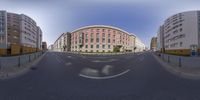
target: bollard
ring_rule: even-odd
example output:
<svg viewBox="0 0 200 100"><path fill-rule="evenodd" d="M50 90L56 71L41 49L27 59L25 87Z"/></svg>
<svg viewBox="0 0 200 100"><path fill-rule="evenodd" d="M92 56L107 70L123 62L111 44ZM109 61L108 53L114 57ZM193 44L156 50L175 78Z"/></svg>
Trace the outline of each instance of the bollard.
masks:
<svg viewBox="0 0 200 100"><path fill-rule="evenodd" d="M170 58L168 54L168 64L170 62Z"/></svg>
<svg viewBox="0 0 200 100"><path fill-rule="evenodd" d="M162 56L162 60L164 61L164 54L160 55Z"/></svg>
<svg viewBox="0 0 200 100"><path fill-rule="evenodd" d="M20 61L20 55L18 58L18 66L19 68L21 64Z"/></svg>
<svg viewBox="0 0 200 100"><path fill-rule="evenodd" d="M29 63L30 61L30 53L29 55Z"/></svg>
<svg viewBox="0 0 200 100"><path fill-rule="evenodd" d="M182 66L181 61L181 57L179 57L179 67L181 67Z"/></svg>
<svg viewBox="0 0 200 100"><path fill-rule="evenodd" d="M0 70L2 70L2 59L0 59Z"/></svg>

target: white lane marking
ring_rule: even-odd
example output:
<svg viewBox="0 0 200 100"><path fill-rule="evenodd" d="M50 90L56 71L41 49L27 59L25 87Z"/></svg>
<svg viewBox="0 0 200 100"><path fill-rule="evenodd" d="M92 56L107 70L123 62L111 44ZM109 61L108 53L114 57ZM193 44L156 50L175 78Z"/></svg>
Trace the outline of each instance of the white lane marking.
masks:
<svg viewBox="0 0 200 100"><path fill-rule="evenodd" d="M110 74L108 73L112 73L113 66L109 65L107 65L103 67L102 72L103 74L108 75Z"/></svg>
<svg viewBox="0 0 200 100"><path fill-rule="evenodd" d="M71 56L68 56L68 58L71 58Z"/></svg>
<svg viewBox="0 0 200 100"><path fill-rule="evenodd" d="M66 66L69 66L73 64L70 62L65 63Z"/></svg>
<svg viewBox="0 0 200 100"><path fill-rule="evenodd" d="M99 76L99 71L96 69L89 68L85 68L81 71L82 75L93 76Z"/></svg>
<svg viewBox="0 0 200 100"><path fill-rule="evenodd" d="M55 57L58 62L61 63L61 61L56 57Z"/></svg>
<svg viewBox="0 0 200 100"><path fill-rule="evenodd" d="M94 60L91 62L110 62L117 61L117 59L110 59L108 60L103 60L105 61L101 60Z"/></svg>
<svg viewBox="0 0 200 100"><path fill-rule="evenodd" d="M117 77L122 75L125 74L131 70L129 69L121 73L111 76L100 77L90 76L85 75L81 74L78 75L85 78L94 79L109 79Z"/></svg>

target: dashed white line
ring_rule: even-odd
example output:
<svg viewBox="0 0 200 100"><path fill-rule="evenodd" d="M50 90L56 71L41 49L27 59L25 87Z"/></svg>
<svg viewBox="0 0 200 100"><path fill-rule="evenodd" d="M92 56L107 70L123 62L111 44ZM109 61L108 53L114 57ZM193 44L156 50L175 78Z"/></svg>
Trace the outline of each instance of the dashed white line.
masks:
<svg viewBox="0 0 200 100"><path fill-rule="evenodd" d="M65 63L66 66L72 65L72 63L70 62Z"/></svg>
<svg viewBox="0 0 200 100"><path fill-rule="evenodd" d="M56 57L55 57L58 62L61 63L61 61Z"/></svg>
<svg viewBox="0 0 200 100"><path fill-rule="evenodd" d="M102 77L89 76L81 74L78 75L85 78L94 79L109 79L117 77L122 75L125 74L131 70L129 69L121 73L115 75Z"/></svg>
<svg viewBox="0 0 200 100"><path fill-rule="evenodd" d="M91 62L110 62L117 61L117 59L110 59L108 60L95 60Z"/></svg>

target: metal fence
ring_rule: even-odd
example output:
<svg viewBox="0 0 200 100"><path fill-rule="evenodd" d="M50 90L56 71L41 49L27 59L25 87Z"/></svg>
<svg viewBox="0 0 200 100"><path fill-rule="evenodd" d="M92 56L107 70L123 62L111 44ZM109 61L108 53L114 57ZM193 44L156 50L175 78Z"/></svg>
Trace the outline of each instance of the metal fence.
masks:
<svg viewBox="0 0 200 100"><path fill-rule="evenodd" d="M17 56L4 57L0 57L0 67L1 71L3 69L14 67L20 67L31 62L41 56L44 52L38 52L36 53L28 54Z"/></svg>
<svg viewBox="0 0 200 100"><path fill-rule="evenodd" d="M155 54L158 56L164 61L173 65L175 65L179 67L190 68L200 68L200 57L194 57L180 56L166 54L158 53Z"/></svg>

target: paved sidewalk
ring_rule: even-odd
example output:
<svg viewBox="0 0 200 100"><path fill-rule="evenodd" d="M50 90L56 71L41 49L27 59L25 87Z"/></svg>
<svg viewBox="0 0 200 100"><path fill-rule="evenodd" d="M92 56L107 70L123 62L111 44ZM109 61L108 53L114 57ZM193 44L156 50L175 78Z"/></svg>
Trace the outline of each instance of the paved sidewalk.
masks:
<svg viewBox="0 0 200 100"><path fill-rule="evenodd" d="M177 64L173 64L169 63L166 61L165 61L160 57L154 53L151 53L158 62L167 70L172 73L181 77L187 78L190 79L200 79L200 64L199 67L181 67Z"/></svg>
<svg viewBox="0 0 200 100"><path fill-rule="evenodd" d="M0 79L7 79L15 77L23 74L27 72L43 58L46 53L46 52L38 58L29 63L23 65L19 67L14 66L16 67L14 67L2 68L0 71Z"/></svg>

